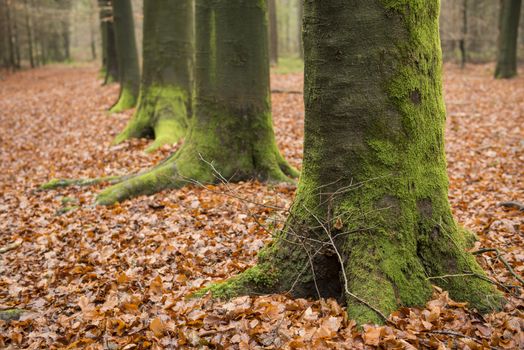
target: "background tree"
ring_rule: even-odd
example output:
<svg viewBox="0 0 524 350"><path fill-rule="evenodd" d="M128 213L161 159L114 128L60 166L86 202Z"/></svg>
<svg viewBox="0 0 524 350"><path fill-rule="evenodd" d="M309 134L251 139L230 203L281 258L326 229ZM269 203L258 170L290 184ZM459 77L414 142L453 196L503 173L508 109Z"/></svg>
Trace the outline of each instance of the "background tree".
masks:
<svg viewBox="0 0 524 350"><path fill-rule="evenodd" d="M193 0L176 1L159 0L154 2L145 2L144 7L143 67L142 79L138 109L126 128L116 139L116 144L131 137L154 137L155 141L147 150L152 151L163 145L176 143L185 134L190 116L193 61Z"/></svg>
<svg viewBox="0 0 524 350"><path fill-rule="evenodd" d="M194 114L186 140L181 149L168 159L150 171L128 179L103 191L96 201L100 204L109 204L142 194L151 194L167 188L179 187L194 181L203 183L216 182L219 175L231 181L254 179L266 181L290 181L289 176L295 177L298 173L286 163L276 145L272 125L269 80L267 1L248 2L241 0L196 0L196 44Z"/></svg>
<svg viewBox="0 0 524 350"><path fill-rule="evenodd" d="M499 30L499 42L496 68L495 73L495 78L510 78L517 75L517 50L519 23L522 0L501 0Z"/></svg>
<svg viewBox="0 0 524 350"><path fill-rule="evenodd" d="M100 24L102 55L102 73L104 76L104 84L119 81L119 74L117 54L114 29L114 23L112 13L112 9L111 0L98 0Z"/></svg>
<svg viewBox="0 0 524 350"><path fill-rule="evenodd" d="M112 1L112 5L117 56L119 73L120 91L118 101L109 109L113 112L119 112L135 106L138 97L140 82L140 74L135 35L133 14L131 0L119 0L117 1Z"/></svg>
<svg viewBox="0 0 524 350"><path fill-rule="evenodd" d="M284 228L277 236L274 242L260 253L258 264L235 278L209 288L217 297L249 293L289 292L296 297L333 297L347 301L349 315L360 323L384 322L383 316L401 306L422 305L432 296L432 282L449 291L451 296L485 312L501 306L501 296L491 284L483 279L484 274L472 254L466 252L466 237L453 219L448 199L448 183L444 145L445 110L442 95L440 46L438 30L439 0L374 1L357 0L350 7L345 0L305 0L304 33L305 61L305 133L303 169L295 200ZM444 275L459 276L437 278Z"/></svg>
<svg viewBox="0 0 524 350"><path fill-rule="evenodd" d="M278 65L278 32L277 15L277 11L276 0L269 0L268 3L269 7L268 11L269 15L269 36L270 44L269 42L270 64L273 65Z"/></svg>

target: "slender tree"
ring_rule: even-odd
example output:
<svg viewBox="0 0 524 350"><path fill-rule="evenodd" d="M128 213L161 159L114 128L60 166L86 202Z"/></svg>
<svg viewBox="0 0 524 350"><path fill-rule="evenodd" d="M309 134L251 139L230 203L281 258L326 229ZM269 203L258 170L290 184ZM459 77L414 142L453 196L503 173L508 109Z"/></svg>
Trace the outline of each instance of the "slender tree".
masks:
<svg viewBox="0 0 524 350"><path fill-rule="evenodd" d="M112 11L111 0L98 0L100 23L102 54L102 73L104 76L104 84L119 81L119 74L117 54L114 30L114 25Z"/></svg>
<svg viewBox="0 0 524 350"><path fill-rule="evenodd" d="M442 97L440 44L438 26L439 0L354 0L349 6L347 0L309 0L304 2L305 94L305 132L303 169L295 200L284 228L273 242L260 253L257 265L236 277L208 288L216 297L255 293L289 292L296 297L336 297L348 302L348 314L360 323L384 322L383 316L402 306L423 305L432 295L432 282L449 291L452 297L485 312L501 306L501 294L488 282L472 254L466 252L466 236L453 219L448 199L448 183L444 145L445 110Z"/></svg>
<svg viewBox="0 0 524 350"><path fill-rule="evenodd" d="M137 101L140 83L140 74L136 44L133 14L131 0L113 0L112 5L117 56L118 62L120 89L119 99L111 108L111 112L119 112L134 107ZM108 32L108 39L110 34Z"/></svg>
<svg viewBox="0 0 524 350"><path fill-rule="evenodd" d="M173 1L169 0L159 0L155 1L145 1L144 6L143 67L141 88L137 111L123 132L115 139L116 144L131 137L154 137L155 141L147 150L152 151L163 145L176 143L186 132L191 104L191 99L193 60L193 0L187 0Z"/></svg>
<svg viewBox="0 0 524 350"><path fill-rule="evenodd" d="M12 38L14 59L14 63L13 67L18 69L21 68L21 50L19 37L18 24L18 15L17 6L13 5L10 11L10 21L12 25ZM10 2L8 0L8 5Z"/></svg>
<svg viewBox="0 0 524 350"><path fill-rule="evenodd" d="M520 15L522 0L501 0L499 23L499 42L497 58L497 63L495 73L495 78L511 78L517 75L517 41Z"/></svg>
<svg viewBox="0 0 524 350"><path fill-rule="evenodd" d="M277 13L276 0L268 0L269 10L268 9L269 17L269 37L270 43L269 43L270 65L278 65L278 36Z"/></svg>
<svg viewBox="0 0 524 350"><path fill-rule="evenodd" d="M303 0L297 0L297 9L298 19L299 19L297 23L298 25L298 31L297 29L298 35L298 50L299 56L302 60L304 58L304 54L302 38L302 30L303 4Z"/></svg>
<svg viewBox="0 0 524 350"><path fill-rule="evenodd" d="M25 10L25 21L27 37L27 42L28 56L30 61L30 65L33 69L34 68L36 64L35 63L33 47L33 41L31 13L28 0L24 0Z"/></svg>
<svg viewBox="0 0 524 350"><path fill-rule="evenodd" d="M4 5L5 0L0 0L0 67L8 67L8 59L7 30L5 18L5 3Z"/></svg>
<svg viewBox="0 0 524 350"><path fill-rule="evenodd" d="M107 189L97 199L98 204L109 204L142 194L151 194L167 188L180 187L195 180L201 183L216 182L218 174L231 181L254 179L266 181L289 181L298 174L282 157L276 145L272 125L269 82L268 34L267 23L267 1L221 0L196 0L196 46L194 111L187 137L181 149L168 159L150 171L137 175Z"/></svg>

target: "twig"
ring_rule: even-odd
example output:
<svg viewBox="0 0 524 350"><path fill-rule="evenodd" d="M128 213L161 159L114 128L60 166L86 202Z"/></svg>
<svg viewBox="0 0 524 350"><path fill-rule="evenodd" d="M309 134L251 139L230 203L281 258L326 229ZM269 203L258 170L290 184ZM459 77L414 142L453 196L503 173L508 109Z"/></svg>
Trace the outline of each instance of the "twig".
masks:
<svg viewBox="0 0 524 350"><path fill-rule="evenodd" d="M443 330L429 330L425 331L422 331L422 333L426 333L442 335L446 335L463 338L469 339L474 341L479 344L483 345L482 341L474 337L463 334L458 332ZM497 347L493 347L488 345L490 349L495 350L499 350L501 349Z"/></svg>
<svg viewBox="0 0 524 350"><path fill-rule="evenodd" d="M524 211L524 204L520 202L516 201L505 201L507 202L503 202L499 203L499 207L500 206L511 208L515 208L521 211Z"/></svg>
<svg viewBox="0 0 524 350"><path fill-rule="evenodd" d="M4 253L17 248L23 243L23 240L21 239L17 239L16 241L3 247L0 247L0 253Z"/></svg>
<svg viewBox="0 0 524 350"><path fill-rule="evenodd" d="M463 273L461 274L452 274L437 276L431 276L426 278L427 280L436 279L442 279L454 277L458 277L473 276L477 276L473 273Z"/></svg>
<svg viewBox="0 0 524 350"><path fill-rule="evenodd" d="M271 93L275 93L292 94L303 94L303 91L295 90L287 90L277 89L273 89L272 88Z"/></svg>
<svg viewBox="0 0 524 350"><path fill-rule="evenodd" d="M476 255L488 252L496 252L496 257L504 264L506 268L510 273L512 275L524 286L524 279L517 275L516 273L506 259L505 259L497 248L482 248L478 250L471 253L475 255Z"/></svg>

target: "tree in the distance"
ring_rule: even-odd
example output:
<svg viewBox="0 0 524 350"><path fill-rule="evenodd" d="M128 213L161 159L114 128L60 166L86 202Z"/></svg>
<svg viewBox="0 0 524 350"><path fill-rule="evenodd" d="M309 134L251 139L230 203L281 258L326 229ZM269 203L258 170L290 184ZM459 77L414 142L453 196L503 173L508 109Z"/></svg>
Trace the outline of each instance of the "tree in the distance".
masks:
<svg viewBox="0 0 524 350"><path fill-rule="evenodd" d="M102 67L101 72L104 77L104 84L115 82L119 81L119 73L117 55L113 21L111 0L98 0L99 13L100 19L100 26L102 53Z"/></svg>
<svg viewBox="0 0 524 350"><path fill-rule="evenodd" d="M287 221L272 243L260 252L257 265L237 276L209 287L201 292L211 291L215 296L224 297L245 294L287 292L296 297L334 297L347 303L349 315L359 323L384 322L383 316L402 306L421 306L432 296L432 282L448 291L454 299L469 302L471 307L486 311L500 308L502 295L489 283L473 255L465 251L471 236L457 226L448 201L448 182L444 144L445 111L441 83L441 56L438 26L439 0L355 0L349 6L347 0L313 0L304 2L305 96L305 132L303 168L295 200Z"/></svg>
<svg viewBox="0 0 524 350"><path fill-rule="evenodd" d="M134 176L107 179L113 182L122 181L105 190L98 196L97 203L106 205L144 194L151 194L166 189L180 187L192 182L207 183L218 182L218 175L231 181L254 179L277 182L290 181L299 174L284 159L277 147L272 126L269 74L267 15L267 1L247 2L243 0L196 0L196 43L194 112L190 120L190 127L183 146L175 154L152 169ZM56 179L43 187L49 188L70 184ZM86 184L85 181L78 180L74 183Z"/></svg>
<svg viewBox="0 0 524 350"><path fill-rule="evenodd" d="M113 112L119 112L134 107L137 101L140 83L140 74L136 44L133 14L131 0L113 0L112 5L114 24L114 29L119 73L120 91L118 101L109 109Z"/></svg>
<svg viewBox="0 0 524 350"><path fill-rule="evenodd" d="M152 137L156 140L147 150L152 151L163 145L176 143L186 133L191 104L191 90L193 62L193 0L174 1L166 0L146 1L144 5L143 69L138 106L135 114L123 132L116 137L115 144L130 138L147 137Z"/></svg>
<svg viewBox="0 0 524 350"><path fill-rule="evenodd" d="M517 75L517 50L519 23L522 0L502 0L501 4L499 22L499 38L496 69L495 72L495 77L504 79L511 78Z"/></svg>

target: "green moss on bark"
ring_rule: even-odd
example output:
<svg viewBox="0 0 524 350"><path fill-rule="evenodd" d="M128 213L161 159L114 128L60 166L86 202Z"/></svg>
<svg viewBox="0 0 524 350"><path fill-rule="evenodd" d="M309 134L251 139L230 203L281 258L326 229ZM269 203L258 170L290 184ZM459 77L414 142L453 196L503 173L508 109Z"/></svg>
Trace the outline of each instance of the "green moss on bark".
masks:
<svg viewBox="0 0 524 350"><path fill-rule="evenodd" d="M117 144L130 138L148 137L153 133L155 141L146 149L146 152L151 152L166 144L173 144L179 141L185 134L188 122L187 107L189 103L189 97L186 90L172 86L152 86L143 89L139 99L138 108L135 114L126 127L124 131L115 138L114 143Z"/></svg>
<svg viewBox="0 0 524 350"><path fill-rule="evenodd" d="M445 112L442 95L440 46L438 28L439 1L415 0L358 1L351 7L343 0L326 2L306 2L304 20L305 70L305 99L306 113L303 169L296 197L284 230L259 258L264 270L277 271L270 287L242 286L243 274L231 284L224 282L218 287L221 292L229 286L230 293L289 292L294 296L342 297L346 302L349 315L360 323L380 323L384 321L373 309L357 300L355 295L386 315L401 306L421 306L431 297L431 283L435 283L449 291L454 299L470 302L472 307L487 311L499 308L503 300L500 293L488 282L482 279L484 274L472 255L466 252L466 237L454 221L447 197L448 185L444 147L444 130ZM429 279L436 276L472 272L481 277L454 279Z"/></svg>
<svg viewBox="0 0 524 350"><path fill-rule="evenodd" d="M110 112L115 113L119 113L129 109L135 107L137 99L136 92L133 91L134 89L126 87L127 86L122 86L118 100L115 105L110 108Z"/></svg>

